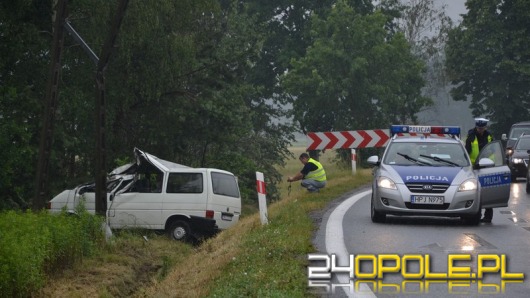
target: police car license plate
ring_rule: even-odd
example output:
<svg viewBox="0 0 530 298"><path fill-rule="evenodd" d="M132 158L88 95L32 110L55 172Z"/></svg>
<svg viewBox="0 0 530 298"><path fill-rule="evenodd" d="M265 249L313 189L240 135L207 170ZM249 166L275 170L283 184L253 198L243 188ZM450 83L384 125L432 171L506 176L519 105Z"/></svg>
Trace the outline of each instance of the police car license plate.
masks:
<svg viewBox="0 0 530 298"><path fill-rule="evenodd" d="M424 196L412 195L411 198L411 203L416 204L443 204L444 202L444 197L442 196Z"/></svg>

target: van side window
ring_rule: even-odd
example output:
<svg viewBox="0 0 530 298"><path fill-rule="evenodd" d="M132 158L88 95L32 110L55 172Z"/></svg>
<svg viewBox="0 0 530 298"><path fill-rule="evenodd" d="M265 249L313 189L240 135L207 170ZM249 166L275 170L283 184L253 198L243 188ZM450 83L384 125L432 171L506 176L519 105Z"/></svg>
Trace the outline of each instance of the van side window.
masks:
<svg viewBox="0 0 530 298"><path fill-rule="evenodd" d="M162 184L163 174L161 173L152 172L150 173L138 173L136 177L136 181L135 181L133 186L128 192L151 193L161 193L162 188Z"/></svg>
<svg viewBox="0 0 530 298"><path fill-rule="evenodd" d="M203 175L200 173L170 173L168 179L167 187L166 192L169 193L203 193Z"/></svg>
<svg viewBox="0 0 530 298"><path fill-rule="evenodd" d="M221 173L212 172L211 174L213 189L214 194L223 195L238 198L239 196L239 189L235 177L227 174Z"/></svg>

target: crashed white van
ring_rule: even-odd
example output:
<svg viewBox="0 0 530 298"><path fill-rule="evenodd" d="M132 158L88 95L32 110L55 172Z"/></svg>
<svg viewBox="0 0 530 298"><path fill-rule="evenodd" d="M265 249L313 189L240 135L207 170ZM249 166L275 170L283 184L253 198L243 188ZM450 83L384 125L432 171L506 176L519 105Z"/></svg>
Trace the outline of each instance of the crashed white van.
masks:
<svg viewBox="0 0 530 298"><path fill-rule="evenodd" d="M107 176L107 219L111 229L136 228L141 228L165 231L173 238L177 240L186 240L211 236L219 230L227 229L239 221L241 210L241 197L236 177L231 173L223 170L208 168L192 168L164 160L135 148L134 152L137 162L118 167ZM49 212L60 212L64 208L72 213L82 200L90 213L95 213L95 184L91 183L78 186L71 190L66 190L55 197L48 203Z"/></svg>

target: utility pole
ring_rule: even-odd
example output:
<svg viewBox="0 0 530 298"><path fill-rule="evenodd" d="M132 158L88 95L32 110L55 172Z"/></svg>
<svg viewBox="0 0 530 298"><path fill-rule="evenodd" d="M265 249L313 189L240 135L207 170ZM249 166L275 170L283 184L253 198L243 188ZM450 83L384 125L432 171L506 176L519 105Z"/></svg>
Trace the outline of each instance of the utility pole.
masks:
<svg viewBox="0 0 530 298"><path fill-rule="evenodd" d="M96 214L105 216L107 208L107 198L106 179L107 175L106 168L106 147L105 138L106 134L105 123L105 108L106 104L105 87L105 80L104 73L108 64L125 12L129 0L121 0L118 6L109 35L103 47L102 54L97 66L96 77L97 92L96 101L96 152L96 169L95 173L96 177L96 195L95 200Z"/></svg>
<svg viewBox="0 0 530 298"><path fill-rule="evenodd" d="M47 95L47 104L45 110L39 150L39 161L36 182L36 193L32 203L32 209L37 211L44 208L49 195L48 190L48 182L49 160L53 136L53 128L58 99L58 84L60 75L65 29L82 47L97 65L96 74L96 99L95 103L96 111L95 119L96 123L95 174L96 194L96 214L105 216L107 208L106 171L106 148L105 139L106 135L105 126L105 108L106 104L104 75L127 7L128 0L120 0L116 14L108 37L103 47L100 60L66 20L66 10L67 0L57 0L57 11L54 26L54 42L52 50L52 57Z"/></svg>
<svg viewBox="0 0 530 298"><path fill-rule="evenodd" d="M39 157L37 171L35 194L31 204L32 209L36 211L45 208L46 202L49 197L49 191L47 188L49 181L49 162L53 139L54 122L58 101L58 89L61 71L61 61L63 53L64 39L64 24L67 12L67 6L68 0L58 0L56 3L56 11L53 29L53 41L50 66L46 96L46 105L43 114L43 121L41 131L39 150Z"/></svg>

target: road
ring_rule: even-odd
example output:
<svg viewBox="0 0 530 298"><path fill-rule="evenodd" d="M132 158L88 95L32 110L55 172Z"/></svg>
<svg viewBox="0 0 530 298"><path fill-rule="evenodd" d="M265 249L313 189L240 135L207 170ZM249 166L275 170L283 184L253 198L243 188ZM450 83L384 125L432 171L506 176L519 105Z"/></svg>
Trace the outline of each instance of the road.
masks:
<svg viewBox="0 0 530 298"><path fill-rule="evenodd" d="M336 254L338 266L348 266L350 256L371 255L381 259L386 254L397 255L400 261L406 255L416 255L406 266L405 274L419 273L422 266L426 272L443 274L441 279L424 278L413 280L402 276L403 268L395 269L396 273L386 273L381 281L375 278L367 279L363 282L356 279L350 280L348 274L332 274L333 278L330 282L322 281L315 293L327 293L323 296L344 297L484 297L528 297L530 292L530 196L525 193L525 179L511 184L511 195L508 208L495 208L492 224L481 223L477 226L467 226L462 224L458 218L412 217L387 216L387 223L380 224L372 223L370 217L370 203L371 189L364 188L334 202L325 213L314 242L319 252L323 254ZM454 270L467 270L476 278L464 278L457 281L449 281L443 277L448 271L448 258L465 258L452 262ZM363 261L354 269L367 276L377 270L371 261ZM477 277L479 262L483 272L497 265L501 267L496 272L484 274L482 278ZM507 276L524 274L524 279L518 278L511 280L501 278L501 271L507 272ZM387 267L399 266L396 261L385 261L382 266ZM311 261L309 267L321 267L323 262ZM502 264L502 255L506 255L506 262ZM431 261L428 267L424 262L427 258ZM486 261L478 262L479 255Z"/></svg>

